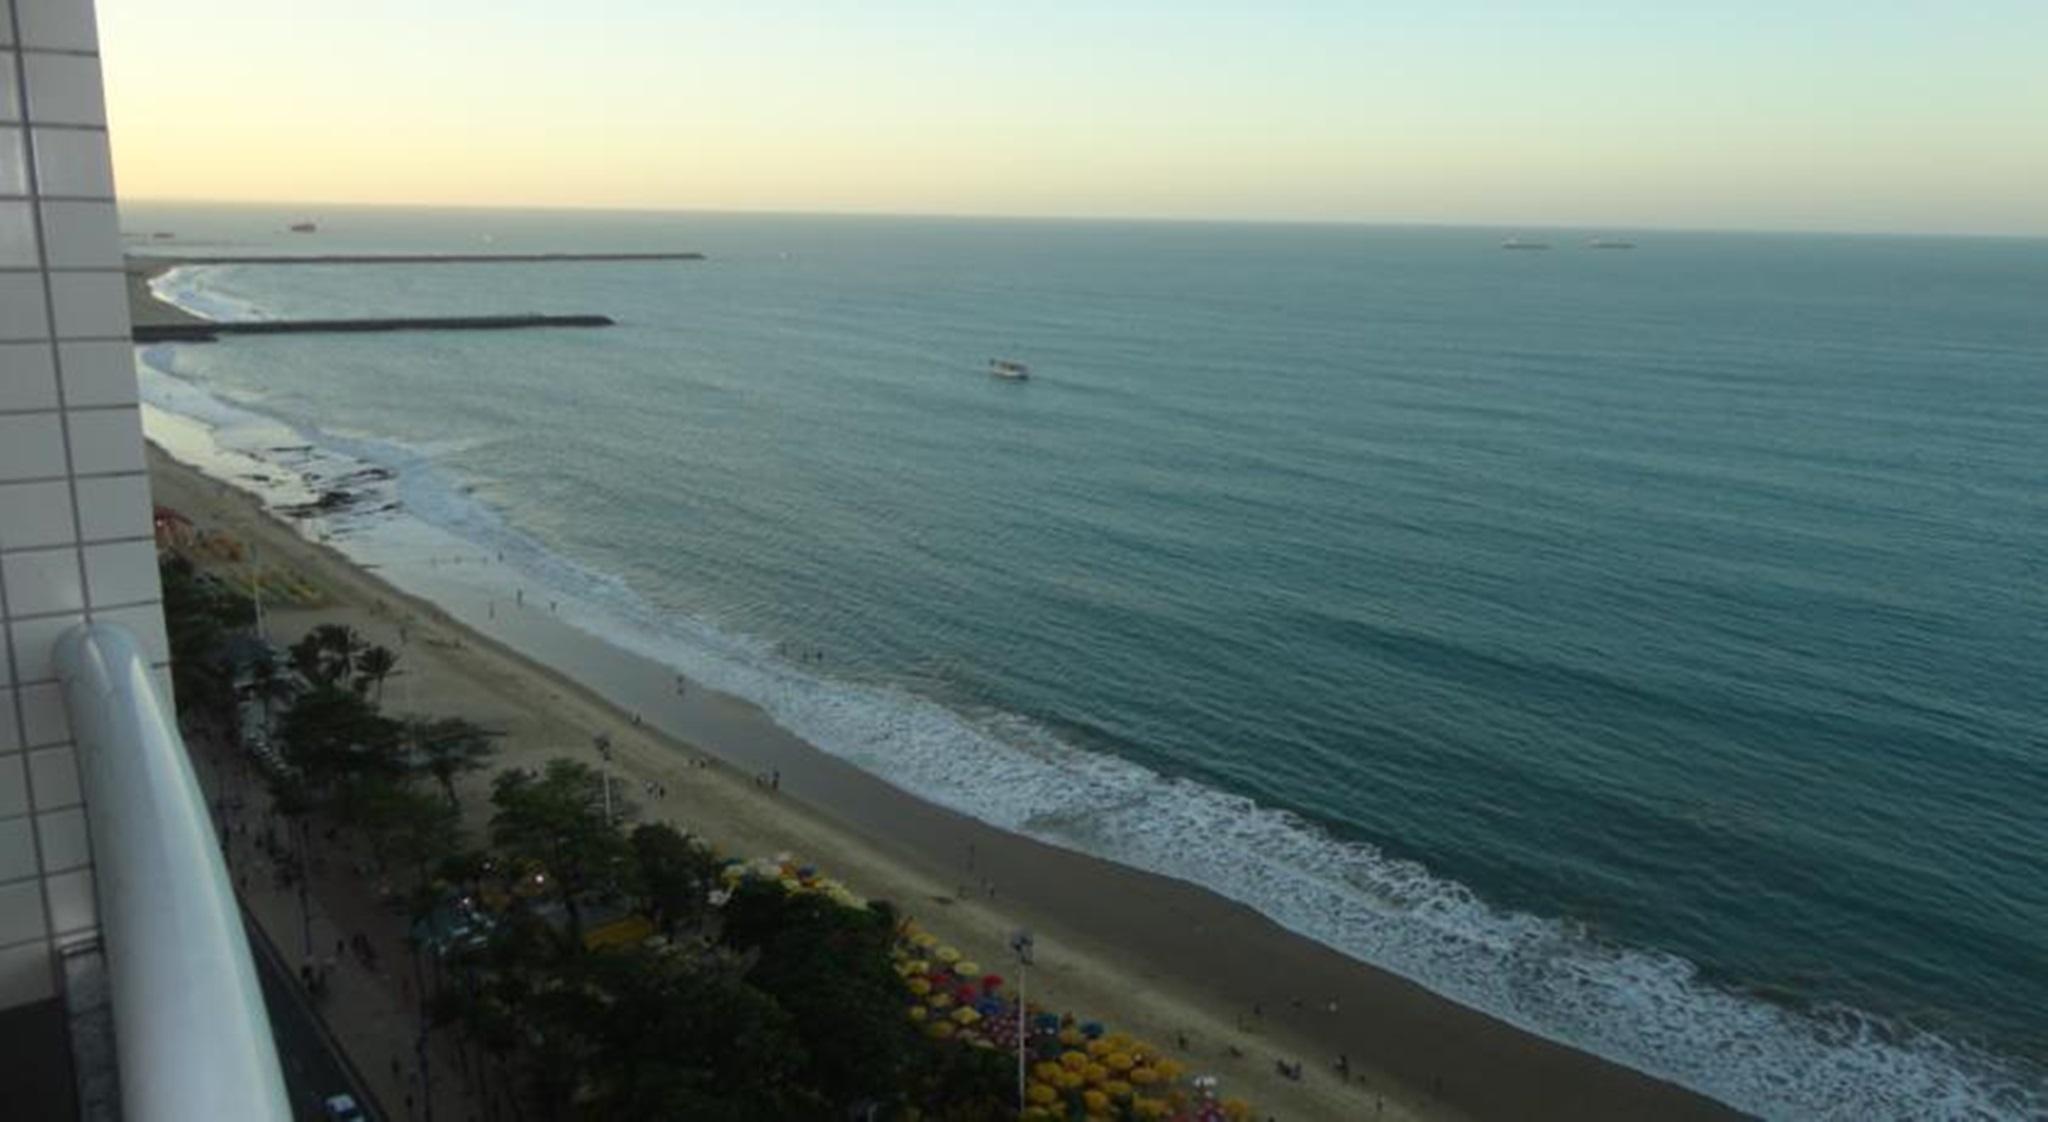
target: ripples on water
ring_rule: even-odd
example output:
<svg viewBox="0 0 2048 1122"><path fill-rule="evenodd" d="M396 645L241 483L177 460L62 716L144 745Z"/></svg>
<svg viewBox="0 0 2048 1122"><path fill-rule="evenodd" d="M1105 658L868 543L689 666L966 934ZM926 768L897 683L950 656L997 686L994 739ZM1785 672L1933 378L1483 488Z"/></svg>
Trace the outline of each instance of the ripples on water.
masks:
<svg viewBox="0 0 2048 1122"><path fill-rule="evenodd" d="M323 221L323 248L465 248L487 232L499 248L705 248L713 260L685 266L208 269L172 277L171 288L263 314L600 310L622 321L609 331L240 341L176 354L181 380L406 469L412 512L477 537L521 543L618 638L757 699L819 745L980 817L1213 886L1304 932L1509 1019L1777 1117L2021 1116L2040 1109L2048 785L2041 558L2048 557L2048 246L2023 242L1644 234L1635 253L1500 254L1486 231L660 216L359 212ZM150 222L259 236L248 212L190 210ZM774 659L779 641L826 650L825 680ZM980 372L991 355L1032 362L1033 383L998 384Z"/></svg>

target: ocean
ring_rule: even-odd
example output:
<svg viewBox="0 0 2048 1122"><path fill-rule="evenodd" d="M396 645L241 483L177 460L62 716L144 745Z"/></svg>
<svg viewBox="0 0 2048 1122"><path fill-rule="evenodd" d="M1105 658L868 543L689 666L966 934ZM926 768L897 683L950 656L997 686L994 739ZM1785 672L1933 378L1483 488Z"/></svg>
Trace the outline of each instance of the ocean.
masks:
<svg viewBox="0 0 2048 1122"><path fill-rule="evenodd" d="M156 282L168 299L219 318L597 311L620 321L603 330L278 337L140 350L149 431L219 473L287 502L321 481L354 480L378 495L318 531L395 578L559 600L565 619L761 705L804 738L912 792L1029 835L1211 887L1306 935L1509 1021L1773 1118L2045 1118L2048 1096L2048 243L2027 240L800 216L326 208L318 235L289 235L276 208L124 204L140 250L266 252L703 250L704 262L182 267ZM990 357L1029 362L1029 383L989 378ZM1500 252L1512 234L1550 239L1551 252ZM1584 249L1589 234L1630 236L1635 250Z"/></svg>

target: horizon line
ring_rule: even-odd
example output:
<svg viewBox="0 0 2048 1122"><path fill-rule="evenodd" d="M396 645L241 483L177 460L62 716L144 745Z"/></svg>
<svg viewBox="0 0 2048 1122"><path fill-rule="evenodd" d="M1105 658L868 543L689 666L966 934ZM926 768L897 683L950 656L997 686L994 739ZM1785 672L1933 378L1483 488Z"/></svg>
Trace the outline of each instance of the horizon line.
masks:
<svg viewBox="0 0 2048 1122"><path fill-rule="evenodd" d="M1501 231L1565 231L1595 233L1748 234L1794 236L1882 237L2048 241L2048 232L1965 232L1932 230L1823 227L1782 228L1742 226L1630 224L1604 225L1550 221L1528 222L1249 216L1172 216L1114 213L1090 214L1046 214L950 211L849 210L554 203L539 204L321 200L317 199L243 199L194 196L119 195L115 202L207 204L225 206L538 212L731 215L774 217L908 219L973 221L1345 227L1377 227Z"/></svg>

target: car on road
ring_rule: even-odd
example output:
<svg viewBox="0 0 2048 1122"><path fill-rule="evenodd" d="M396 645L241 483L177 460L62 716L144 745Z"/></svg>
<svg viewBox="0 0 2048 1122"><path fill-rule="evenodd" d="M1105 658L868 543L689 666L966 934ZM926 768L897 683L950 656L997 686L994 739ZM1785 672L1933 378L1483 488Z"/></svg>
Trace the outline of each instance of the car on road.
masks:
<svg viewBox="0 0 2048 1122"><path fill-rule="evenodd" d="M367 1117L350 1094L337 1094L325 1099L323 1118L324 1122L367 1122Z"/></svg>

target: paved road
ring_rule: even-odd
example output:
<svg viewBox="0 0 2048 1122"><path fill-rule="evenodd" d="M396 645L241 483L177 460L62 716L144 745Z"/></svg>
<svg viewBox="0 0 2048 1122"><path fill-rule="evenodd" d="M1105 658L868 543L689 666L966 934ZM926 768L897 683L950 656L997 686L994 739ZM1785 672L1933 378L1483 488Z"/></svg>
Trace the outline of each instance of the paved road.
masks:
<svg viewBox="0 0 2048 1122"><path fill-rule="evenodd" d="M244 923L249 932L252 956L265 1000L287 1088L296 1118L310 1121L322 1118L321 1107L327 1097L339 1093L352 1093L372 1122L381 1117L327 1037L285 962L256 925Z"/></svg>

